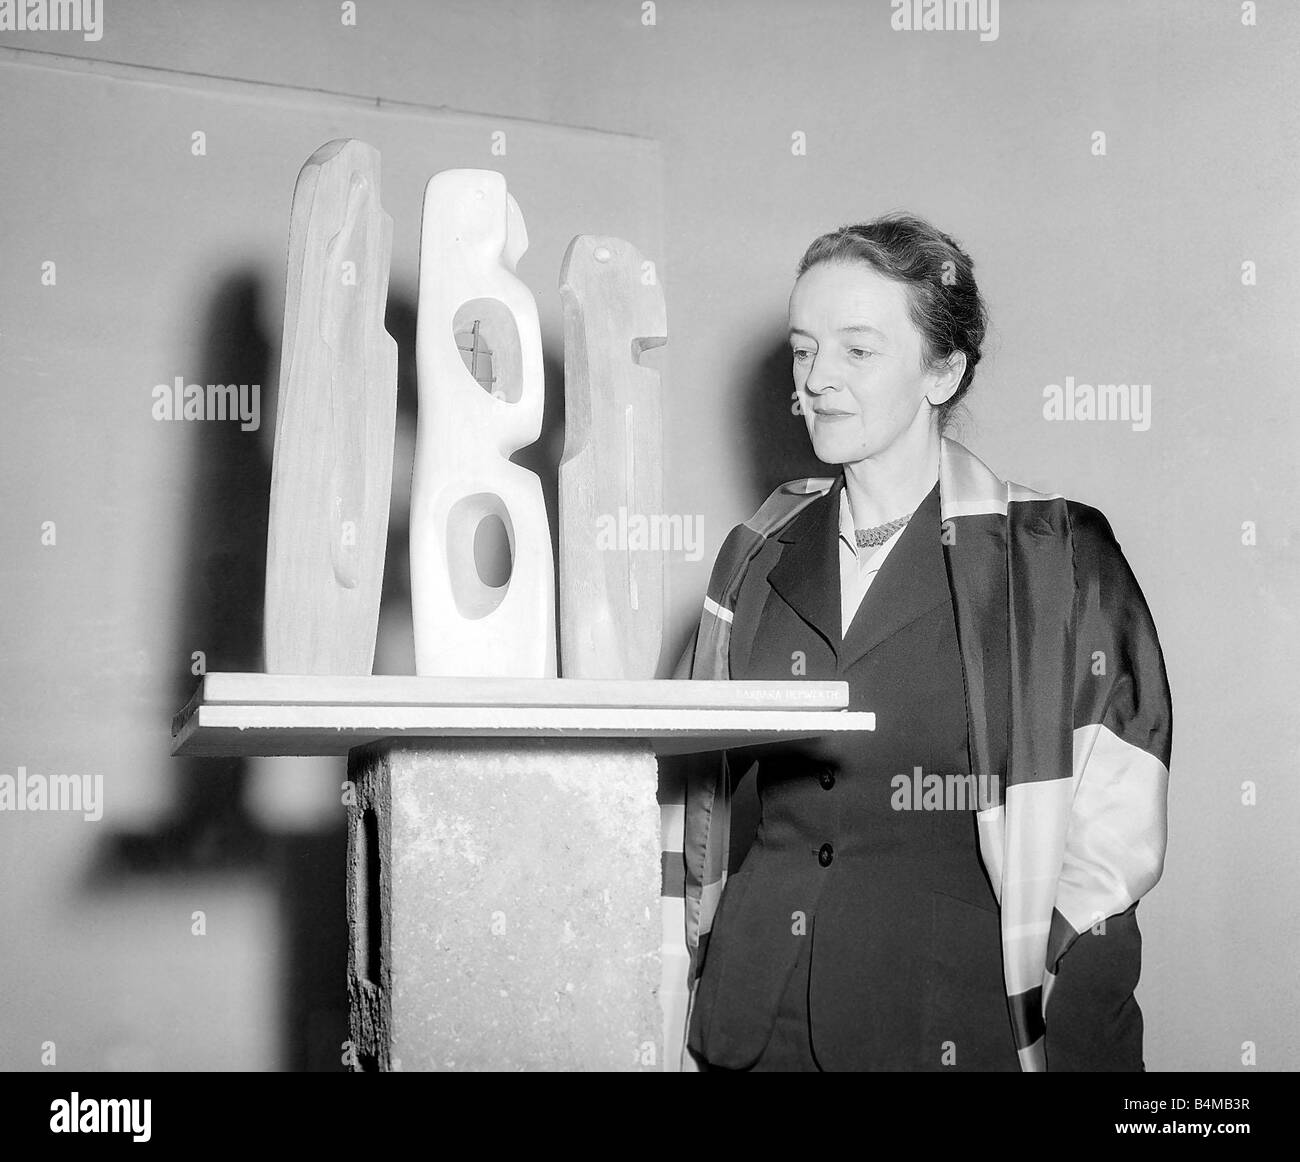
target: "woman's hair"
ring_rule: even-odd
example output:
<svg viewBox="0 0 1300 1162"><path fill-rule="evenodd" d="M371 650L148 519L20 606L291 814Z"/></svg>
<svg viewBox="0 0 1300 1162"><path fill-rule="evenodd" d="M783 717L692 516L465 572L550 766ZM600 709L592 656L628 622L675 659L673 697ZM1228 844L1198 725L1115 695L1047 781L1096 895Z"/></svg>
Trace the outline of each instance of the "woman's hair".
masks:
<svg viewBox="0 0 1300 1162"><path fill-rule="evenodd" d="M923 337L923 359L928 370L937 371L951 354L960 350L966 354L966 367L956 391L938 410L941 431L968 390L973 379L987 325L987 311L974 279L972 260L951 237L917 216L896 211L869 222L843 226L813 240L799 263L796 278L820 263L864 261L885 277L903 284L909 290L910 318Z"/></svg>

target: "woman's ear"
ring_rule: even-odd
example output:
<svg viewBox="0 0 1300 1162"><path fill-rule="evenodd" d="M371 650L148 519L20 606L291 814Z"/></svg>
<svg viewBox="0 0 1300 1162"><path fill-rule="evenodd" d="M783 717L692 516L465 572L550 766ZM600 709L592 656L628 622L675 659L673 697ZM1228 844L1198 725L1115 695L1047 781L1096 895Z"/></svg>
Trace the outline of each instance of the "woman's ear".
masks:
<svg viewBox="0 0 1300 1162"><path fill-rule="evenodd" d="M963 351L955 351L948 358L925 397L932 407L939 407L955 393L960 384L966 368L967 358Z"/></svg>

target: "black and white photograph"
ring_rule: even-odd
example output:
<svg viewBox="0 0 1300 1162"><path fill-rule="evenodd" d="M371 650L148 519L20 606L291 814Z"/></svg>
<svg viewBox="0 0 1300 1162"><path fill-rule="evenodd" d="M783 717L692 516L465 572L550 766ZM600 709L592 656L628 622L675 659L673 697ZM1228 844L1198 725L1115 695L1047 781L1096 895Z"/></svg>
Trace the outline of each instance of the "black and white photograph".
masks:
<svg viewBox="0 0 1300 1162"><path fill-rule="evenodd" d="M235 1075L274 1073L838 1072L891 1074L867 1112L956 1122L1007 1100L1054 1138L1070 1123L996 1082L937 1117L923 1073L1070 1073L1084 1139L1250 1137L1278 1075L1300 1070L1300 711L1297 332L1300 319L1300 4L1260 0L0 0L0 1070L29 1075L4 1106L41 1143L72 1134L162 1146L197 1132L168 1077L205 1074L234 1107L282 1091ZM325 1091L295 1084L288 1106L330 1141Z"/></svg>

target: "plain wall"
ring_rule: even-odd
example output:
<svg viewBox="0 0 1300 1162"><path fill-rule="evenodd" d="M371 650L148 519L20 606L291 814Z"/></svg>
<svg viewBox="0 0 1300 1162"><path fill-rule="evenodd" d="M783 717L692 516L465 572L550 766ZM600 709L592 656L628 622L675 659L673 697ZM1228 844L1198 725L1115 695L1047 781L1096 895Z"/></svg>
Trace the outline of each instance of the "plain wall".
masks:
<svg viewBox="0 0 1300 1162"><path fill-rule="evenodd" d="M1258 1069L1294 1069L1300 1062L1294 964L1297 958L1296 763L1296 406L1291 384L1300 289L1290 251L1298 234L1296 72L1300 13L1292 5L1259 4L1258 27L1243 26L1238 3L1104 0L1000 4L999 35L892 32L887 1L659 3L648 28L639 2L360 3L357 28L341 27L338 3L142 4L119 0L97 45L70 34L0 34L9 46L644 135L661 143L665 177L663 274L669 314L665 419L667 509L704 518L703 560L670 560L673 636L684 636L720 540L779 480L813 470L800 419L791 414L781 329L794 264L813 235L900 206L927 215L971 251L993 326L960 436L1000 474L1093 504L1107 514L1150 602L1166 653L1175 702L1169 853L1164 878L1140 908L1147 952L1139 996L1146 1014L1149 1069L1241 1070L1244 1042L1255 1043ZM1045 420L1043 389L1066 380L1151 384L1151 427ZM39 892L57 909L64 873L35 864L9 874L10 891ZM6 671L6 704L24 679L28 697L58 698L58 674ZM71 481L77 441L103 438L72 423L51 486ZM25 155L4 162L39 166L59 127L38 124ZM5 613L4 640L36 641L40 626ZM69 731L102 731L92 709L79 706ZM71 588L44 610L51 624L82 592ZM246 937L264 955L275 926L266 922ZM1257 285L1242 285L1245 261L1256 263ZM794 132L806 134L806 156L791 152ZM1093 155L1094 132L1106 133L1106 156ZM184 213L159 190L160 213ZM158 554L169 554L169 530L159 530ZM0 274L7 298L15 273Z"/></svg>

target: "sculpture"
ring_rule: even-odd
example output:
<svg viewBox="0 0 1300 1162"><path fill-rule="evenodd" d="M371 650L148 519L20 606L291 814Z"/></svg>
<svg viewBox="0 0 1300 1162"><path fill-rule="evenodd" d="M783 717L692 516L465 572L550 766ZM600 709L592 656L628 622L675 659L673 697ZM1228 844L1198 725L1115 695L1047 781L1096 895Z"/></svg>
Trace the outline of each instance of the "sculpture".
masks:
<svg viewBox="0 0 1300 1162"><path fill-rule="evenodd" d="M384 328L393 221L381 206L379 153L357 140L334 140L319 148L301 169L293 197L282 352L267 547L264 648L267 673L370 675L373 663L387 537L396 412L397 350Z"/></svg>
<svg viewBox="0 0 1300 1162"><path fill-rule="evenodd" d="M416 348L419 401L411 509L410 560L417 674L421 675L555 677L556 670L553 561L547 516L538 477L507 459L512 452L533 442L540 434L544 397L542 351L537 311L532 292L513 272L528 243L523 217L501 173L477 170L450 170L434 175L426 189L423 211ZM484 544L494 531L509 540L509 575L502 581L485 575Z"/></svg>
<svg viewBox="0 0 1300 1162"><path fill-rule="evenodd" d="M627 529L629 519L658 520L662 501L661 389L659 372L639 364L642 351L666 343L666 316L663 291L652 269L632 244L618 238L581 235L571 240L559 275L565 322L566 441L559 473L561 673L568 678L654 678L662 639L664 566L661 545L637 545L624 535L619 543L603 544L597 533L602 524Z"/></svg>

